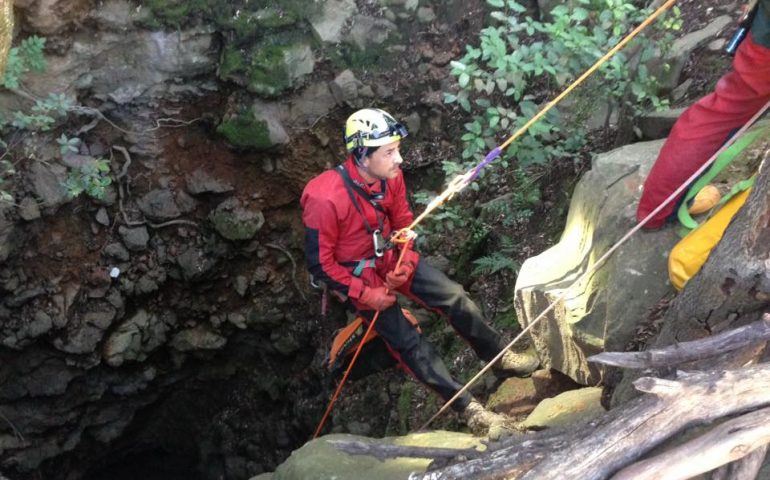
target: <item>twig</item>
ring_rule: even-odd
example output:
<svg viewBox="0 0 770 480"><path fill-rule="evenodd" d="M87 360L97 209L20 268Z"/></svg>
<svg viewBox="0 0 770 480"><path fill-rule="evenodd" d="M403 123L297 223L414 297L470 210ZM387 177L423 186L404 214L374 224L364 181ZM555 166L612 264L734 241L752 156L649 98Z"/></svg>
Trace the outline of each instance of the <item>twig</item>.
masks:
<svg viewBox="0 0 770 480"><path fill-rule="evenodd" d="M291 274L293 283L296 289L304 301L308 301L296 278L296 270L297 266L295 260L289 251L282 247L276 244L268 243L264 246L271 248L281 251L283 253L288 257L292 264L292 272Z"/></svg>

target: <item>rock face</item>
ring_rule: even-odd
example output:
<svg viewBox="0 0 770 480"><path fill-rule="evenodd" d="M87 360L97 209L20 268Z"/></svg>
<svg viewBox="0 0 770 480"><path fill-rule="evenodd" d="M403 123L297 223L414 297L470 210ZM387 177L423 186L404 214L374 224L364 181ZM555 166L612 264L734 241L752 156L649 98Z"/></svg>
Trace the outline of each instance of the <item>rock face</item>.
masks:
<svg viewBox="0 0 770 480"><path fill-rule="evenodd" d="M564 232L558 244L523 264L515 288L515 307L522 325L529 325L554 299L562 297L555 308L532 328L532 338L544 365L564 373L583 385L595 385L601 381L605 371L585 361L588 356L607 350L622 350L633 335L637 324L647 309L672 289L668 281L667 254L678 239L672 227L655 233L638 233L610 257L606 264L591 276L576 283L577 279L622 236L635 225L635 210L642 184L662 145L661 140L626 146L596 157L591 170L580 180L574 192Z"/></svg>

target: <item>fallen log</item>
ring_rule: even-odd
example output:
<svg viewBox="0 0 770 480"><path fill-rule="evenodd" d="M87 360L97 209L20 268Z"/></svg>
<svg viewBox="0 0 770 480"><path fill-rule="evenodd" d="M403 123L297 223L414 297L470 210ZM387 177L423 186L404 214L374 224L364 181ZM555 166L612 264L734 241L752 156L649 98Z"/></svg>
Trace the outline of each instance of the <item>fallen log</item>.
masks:
<svg viewBox="0 0 770 480"><path fill-rule="evenodd" d="M770 408L764 408L725 422L707 433L658 455L633 464L624 468L613 476L611 480L685 480L714 469L744 457L770 442Z"/></svg>
<svg viewBox="0 0 770 480"><path fill-rule="evenodd" d="M765 458L768 448L767 444L756 449L748 455L737 461L723 466L713 472L709 480L752 480L756 479Z"/></svg>
<svg viewBox="0 0 770 480"><path fill-rule="evenodd" d="M637 460L652 449L685 428L699 424L705 424L729 415L770 406L770 364L761 364L736 370L690 373L678 372L678 379L672 380L644 377L633 383L637 389L648 394L637 398L601 417L558 433L544 431L505 441L502 449L491 443L488 451L475 458L421 474L412 474L412 479L433 480L456 479L483 479L560 480L566 478L604 479Z"/></svg>
<svg viewBox="0 0 770 480"><path fill-rule="evenodd" d="M679 343L662 348L655 349L639 352L605 352L589 357L588 361L617 367L637 369L664 367L692 361L700 360L763 342L770 341L770 314L764 313L762 320L712 336L697 340Z"/></svg>

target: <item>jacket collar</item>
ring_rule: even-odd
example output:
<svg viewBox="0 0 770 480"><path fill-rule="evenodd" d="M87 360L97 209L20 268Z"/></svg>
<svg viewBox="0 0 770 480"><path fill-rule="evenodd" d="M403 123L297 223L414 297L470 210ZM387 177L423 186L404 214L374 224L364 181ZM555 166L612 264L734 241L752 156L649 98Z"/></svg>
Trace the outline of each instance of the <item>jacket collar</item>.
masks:
<svg viewBox="0 0 770 480"><path fill-rule="evenodd" d="M359 173L354 161L352 155L349 155L344 164L345 167L349 174L351 179L359 186L369 193L372 194L381 193L383 182L381 181L376 181L371 186L367 184L363 177Z"/></svg>

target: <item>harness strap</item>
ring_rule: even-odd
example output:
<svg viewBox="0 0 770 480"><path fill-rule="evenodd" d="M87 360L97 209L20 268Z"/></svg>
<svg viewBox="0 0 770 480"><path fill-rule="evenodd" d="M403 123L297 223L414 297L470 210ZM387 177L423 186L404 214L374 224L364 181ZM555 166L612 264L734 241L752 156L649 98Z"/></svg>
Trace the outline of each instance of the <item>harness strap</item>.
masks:
<svg viewBox="0 0 770 480"><path fill-rule="evenodd" d="M364 223L367 233L371 234L375 231L370 224L367 219L354 195L353 190L361 197L369 203L376 210L375 215L377 219L380 232L382 232L384 225L383 219L386 214L383 208L378 202L384 195L386 190L387 184L385 180L381 180L381 195L376 196L372 196L361 187L353 181L344 165L339 165L334 169L342 177L348 194L354 206L361 217ZM382 217L376 213L381 213Z"/></svg>
<svg viewBox="0 0 770 480"><path fill-rule="evenodd" d="M376 258L370 258L357 261L341 262L341 265L348 267L354 267L352 275L359 278L365 268L375 268Z"/></svg>

